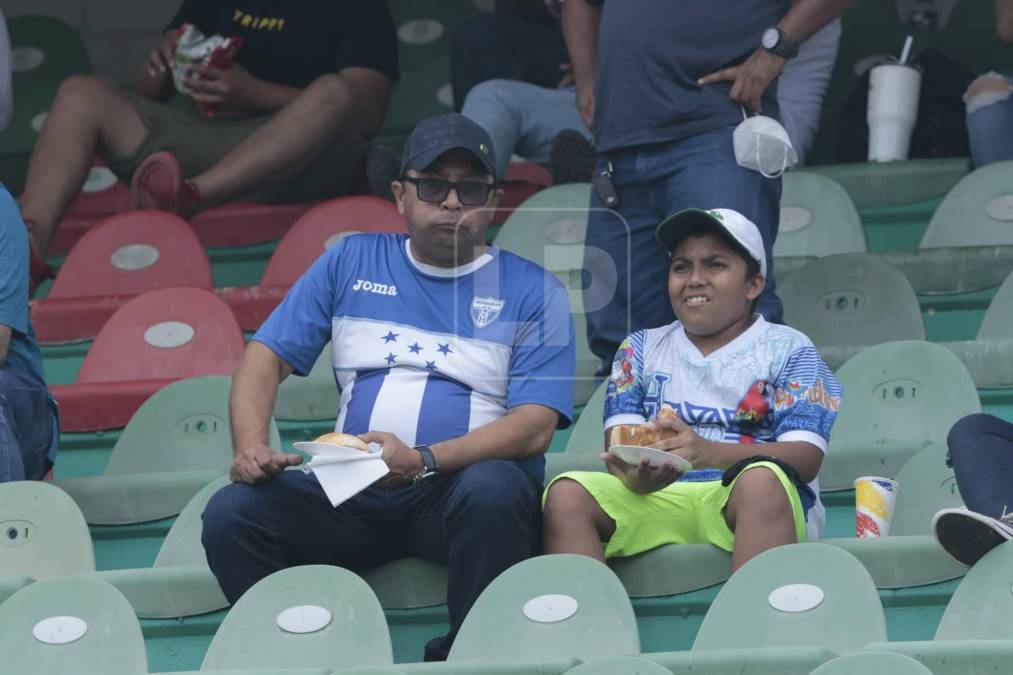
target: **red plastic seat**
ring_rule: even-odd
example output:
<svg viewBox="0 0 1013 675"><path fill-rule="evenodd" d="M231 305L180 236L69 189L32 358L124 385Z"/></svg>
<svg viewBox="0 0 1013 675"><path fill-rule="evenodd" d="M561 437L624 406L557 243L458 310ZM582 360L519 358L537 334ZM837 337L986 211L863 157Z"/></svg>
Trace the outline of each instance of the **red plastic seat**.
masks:
<svg viewBox="0 0 1013 675"><path fill-rule="evenodd" d="M129 186L117 180L114 174L98 160L96 160L78 196L72 201L54 234L49 246L48 253L52 255L60 255L69 252L91 226L108 216L129 210L130 190Z"/></svg>
<svg viewBox="0 0 1013 675"><path fill-rule="evenodd" d="M47 298L32 302L32 318L40 343L59 343L93 338L113 313L131 298L147 291L177 286L191 286L212 290L213 280L208 257L190 226L178 216L160 211L145 210L128 212L106 218L87 231L65 260Z"/></svg>
<svg viewBox="0 0 1013 675"><path fill-rule="evenodd" d="M506 174L500 186L504 193L492 222L493 225L502 225L518 206L535 194L543 189L552 185L552 179L547 169L533 162L514 162L509 164Z"/></svg>
<svg viewBox="0 0 1013 675"><path fill-rule="evenodd" d="M256 286L221 289L218 294L233 308L243 330L256 330L297 280L323 252L337 241L341 235L356 232L407 232L404 220L391 202L372 196L340 197L323 203L306 213L294 224L279 244L268 264L260 283Z"/></svg>
<svg viewBox="0 0 1013 675"><path fill-rule="evenodd" d="M320 202L310 202L291 204L267 204L247 202L234 202L205 210L190 220L202 244L206 247L235 247L259 244L281 239L295 222L305 213Z"/></svg>
<svg viewBox="0 0 1013 675"><path fill-rule="evenodd" d="M84 432L123 427L141 404L160 388L180 379L213 374L232 375L244 348L242 331L228 306L212 292L197 288L168 288L148 292L131 300L114 314L102 329L84 360L74 384L50 386L51 391L60 405L62 431Z"/></svg>

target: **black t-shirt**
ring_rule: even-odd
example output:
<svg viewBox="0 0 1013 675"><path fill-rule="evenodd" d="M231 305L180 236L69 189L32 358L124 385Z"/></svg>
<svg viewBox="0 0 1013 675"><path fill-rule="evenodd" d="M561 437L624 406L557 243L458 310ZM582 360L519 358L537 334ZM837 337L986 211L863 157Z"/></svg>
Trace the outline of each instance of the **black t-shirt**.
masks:
<svg viewBox="0 0 1013 675"><path fill-rule="evenodd" d="M335 73L347 67L365 67L381 72L394 82L398 75L398 53L396 33L387 0L185 0L167 29L177 28L184 23L192 23L205 34L242 37L245 41L236 58L237 62L256 77L275 83L303 88L323 74Z"/></svg>

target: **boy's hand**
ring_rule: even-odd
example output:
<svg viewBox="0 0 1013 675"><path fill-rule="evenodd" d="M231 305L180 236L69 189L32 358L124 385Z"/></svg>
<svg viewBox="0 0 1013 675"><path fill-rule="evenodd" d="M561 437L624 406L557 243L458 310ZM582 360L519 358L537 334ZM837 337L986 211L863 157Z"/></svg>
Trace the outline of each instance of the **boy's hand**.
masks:
<svg viewBox="0 0 1013 675"><path fill-rule="evenodd" d="M676 417L672 418L656 419L651 423L655 430L669 430L674 431L676 435L650 445L649 447L674 453L690 462L694 468L704 468L717 465L712 457L713 453L713 443L703 439L688 425L681 418Z"/></svg>
<svg viewBox="0 0 1013 675"><path fill-rule="evenodd" d="M232 63L226 68L219 68L192 63L189 67L190 72L185 81L190 92L189 97L198 104L218 107L225 110L237 112L257 109L259 104L257 93L259 80L237 63Z"/></svg>
<svg viewBox="0 0 1013 675"><path fill-rule="evenodd" d="M604 452L601 457L607 465L613 469L612 473L618 477L628 489L638 494L648 494L662 489L678 480L682 473L674 463L668 462L659 467L652 466L646 457L637 465L629 464L610 452Z"/></svg>
<svg viewBox="0 0 1013 675"><path fill-rule="evenodd" d="M175 61L175 48L181 31L176 28L165 33L156 47L151 50L145 63L145 68L151 77L158 79L169 74Z"/></svg>

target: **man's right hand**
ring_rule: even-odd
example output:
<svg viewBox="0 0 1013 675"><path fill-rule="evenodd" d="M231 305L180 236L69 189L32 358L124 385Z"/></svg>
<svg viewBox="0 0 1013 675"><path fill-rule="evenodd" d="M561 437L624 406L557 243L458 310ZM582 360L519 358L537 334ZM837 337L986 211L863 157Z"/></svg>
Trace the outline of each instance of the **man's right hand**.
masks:
<svg viewBox="0 0 1013 675"><path fill-rule="evenodd" d="M145 63L145 68L149 75L156 79L164 77L171 72L172 66L175 60L175 50L178 39L181 32L178 28L165 32L160 42L150 53Z"/></svg>
<svg viewBox="0 0 1013 675"><path fill-rule="evenodd" d="M300 465L304 459L298 454L276 452L266 445L256 445L237 452L229 472L230 479L234 482L242 482L253 484L273 478L290 466Z"/></svg>

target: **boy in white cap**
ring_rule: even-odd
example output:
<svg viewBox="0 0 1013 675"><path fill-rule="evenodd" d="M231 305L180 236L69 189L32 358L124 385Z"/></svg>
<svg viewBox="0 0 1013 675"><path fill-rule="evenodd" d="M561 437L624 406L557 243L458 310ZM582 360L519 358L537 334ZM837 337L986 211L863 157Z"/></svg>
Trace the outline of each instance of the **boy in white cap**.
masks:
<svg viewBox="0 0 1013 675"><path fill-rule="evenodd" d="M756 225L736 211L687 209L668 217L657 227L657 237L671 254L667 292L678 320L667 326L633 332L619 347L609 379L604 414L606 472L566 472L555 479L544 496L544 547L546 553L581 553L600 559L635 555L665 544L710 543L731 552L733 571L763 550L820 536L825 520L817 476L841 399L842 389L808 338L792 328L768 323L753 310L765 284L766 267L762 237ZM632 466L608 451L610 432L617 425L649 423L673 436L650 446L688 460L693 470L679 471L676 460L652 464L647 458ZM672 406L679 419L657 418L663 405Z"/></svg>

